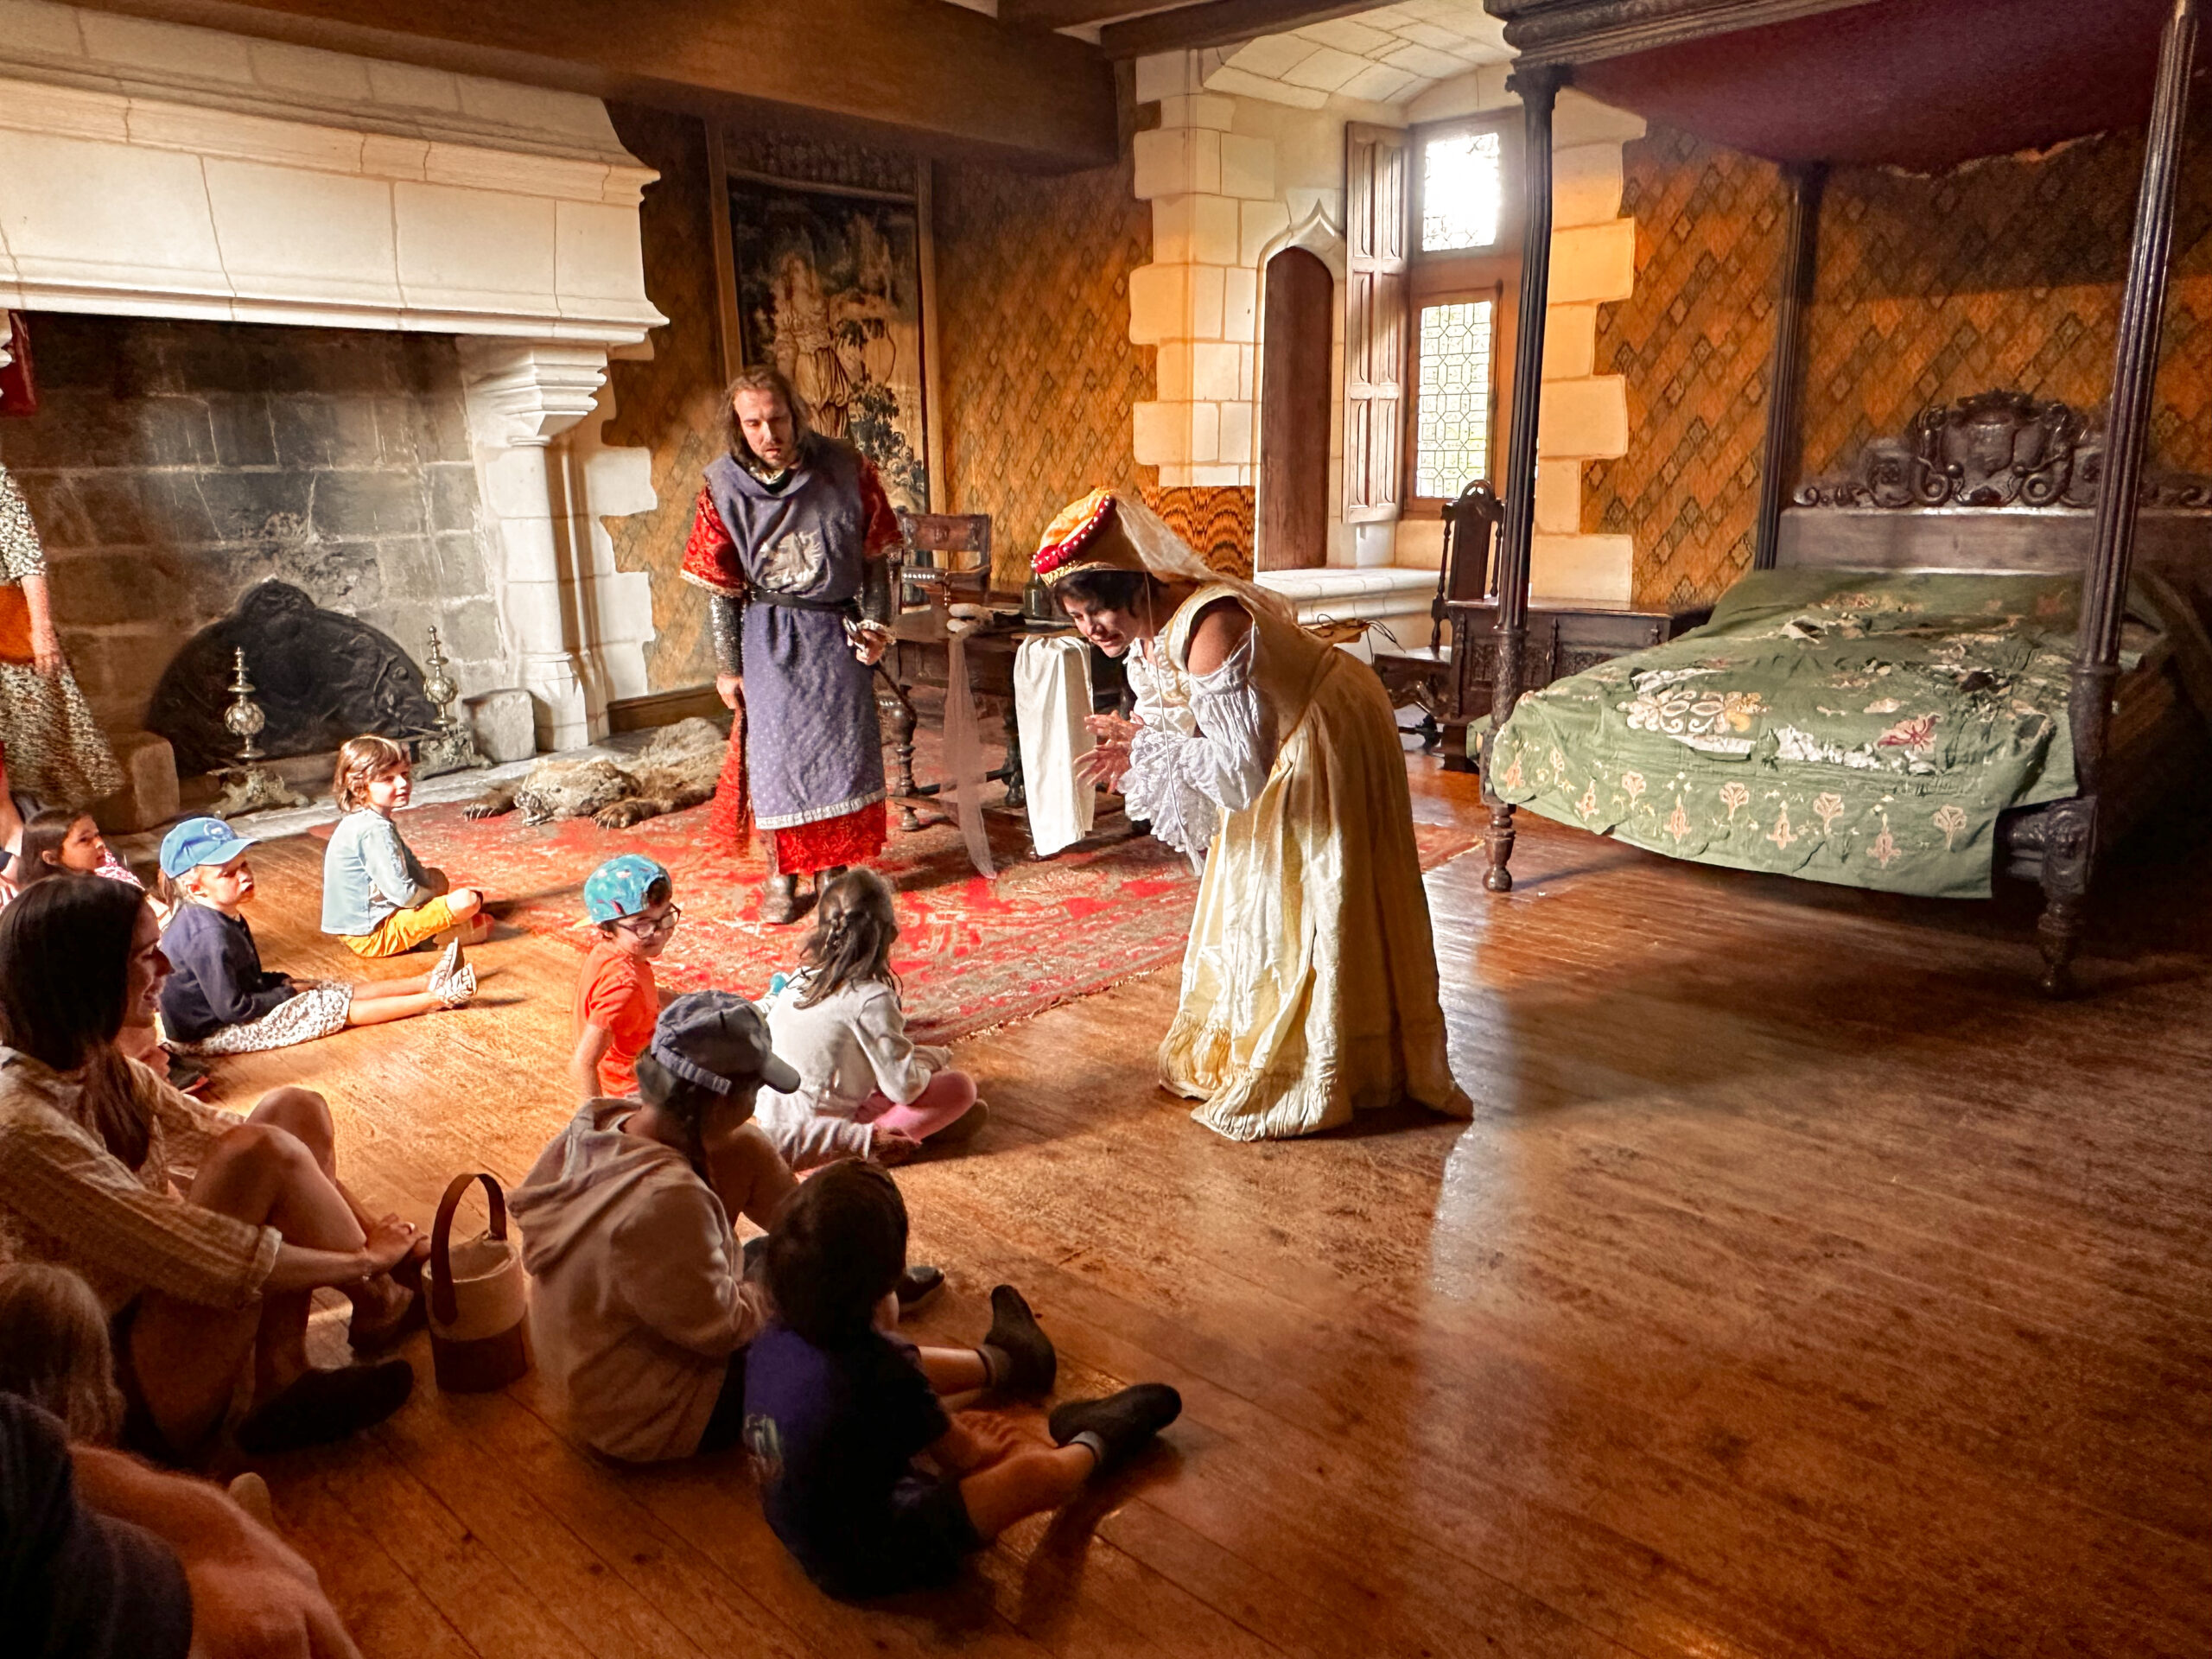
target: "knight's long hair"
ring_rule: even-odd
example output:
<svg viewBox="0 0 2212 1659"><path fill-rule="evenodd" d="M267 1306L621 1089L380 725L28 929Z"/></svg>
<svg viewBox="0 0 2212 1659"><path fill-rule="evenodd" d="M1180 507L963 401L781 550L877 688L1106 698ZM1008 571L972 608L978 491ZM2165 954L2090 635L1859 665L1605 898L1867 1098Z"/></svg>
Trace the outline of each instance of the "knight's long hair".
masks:
<svg viewBox="0 0 2212 1659"><path fill-rule="evenodd" d="M812 1006L851 984L882 982L899 990L901 983L889 964L892 949L899 934L891 889L880 875L868 868L855 868L828 883L817 905L814 926L802 948L801 959L807 970L805 988L797 1004L802 1007Z"/></svg>
<svg viewBox="0 0 2212 1659"><path fill-rule="evenodd" d="M129 1063L113 1046L125 1014L129 963L144 895L127 884L94 875L69 873L37 882L0 911L0 1039L57 1072L82 1072L78 1115L111 1154L135 1171L144 1161L151 1140L151 1116L133 1087Z"/></svg>
<svg viewBox="0 0 2212 1659"><path fill-rule="evenodd" d="M742 391L766 392L781 399L792 419L796 443L803 451L814 432L811 410L780 370L770 365L760 365L741 371L726 387L721 402L724 438L728 453L750 472L761 473L766 469L746 439L734 407L734 398Z"/></svg>

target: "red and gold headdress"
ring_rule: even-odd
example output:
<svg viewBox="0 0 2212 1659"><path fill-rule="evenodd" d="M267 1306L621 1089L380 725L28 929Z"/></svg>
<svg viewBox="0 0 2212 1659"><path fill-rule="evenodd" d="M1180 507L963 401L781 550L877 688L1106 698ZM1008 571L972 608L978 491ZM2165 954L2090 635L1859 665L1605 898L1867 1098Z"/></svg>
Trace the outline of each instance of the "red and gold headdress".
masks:
<svg viewBox="0 0 2212 1659"><path fill-rule="evenodd" d="M1146 572L1147 563L1128 533L1125 513L1114 493L1102 487L1063 510L1046 530L1032 563L1034 573L1053 585L1081 573L1101 570Z"/></svg>

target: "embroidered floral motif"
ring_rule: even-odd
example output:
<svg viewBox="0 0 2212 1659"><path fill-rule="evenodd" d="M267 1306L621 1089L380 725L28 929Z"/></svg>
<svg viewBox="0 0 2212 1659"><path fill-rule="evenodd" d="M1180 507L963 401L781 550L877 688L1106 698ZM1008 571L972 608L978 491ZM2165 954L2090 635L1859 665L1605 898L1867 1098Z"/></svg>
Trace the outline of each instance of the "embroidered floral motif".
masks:
<svg viewBox="0 0 2212 1659"><path fill-rule="evenodd" d="M1904 706L1900 700L1890 697L1878 698L1866 706L1864 712L1868 715L1885 715L1896 713Z"/></svg>
<svg viewBox="0 0 2212 1659"><path fill-rule="evenodd" d="M1840 796L1834 792L1824 792L1815 797L1812 804L1812 810L1821 819L1823 835L1832 834L1834 821L1846 811L1846 805Z"/></svg>
<svg viewBox="0 0 2212 1659"><path fill-rule="evenodd" d="M1781 807L1774 828L1764 838L1776 845L1778 850L1786 851L1801 836L1792 830L1789 822L1786 801Z"/></svg>
<svg viewBox="0 0 2212 1659"><path fill-rule="evenodd" d="M1516 750L1503 779L1505 788L1517 790L1523 786L1523 771L1521 753Z"/></svg>
<svg viewBox="0 0 2212 1659"><path fill-rule="evenodd" d="M1688 817L1681 798L1678 795L1672 811L1663 826L1678 845L1691 833L1693 826Z"/></svg>
<svg viewBox="0 0 2212 1659"><path fill-rule="evenodd" d="M1623 773L1620 779L1622 786L1632 804L1637 801L1647 788L1647 781L1639 772L1629 771Z"/></svg>
<svg viewBox="0 0 2212 1659"><path fill-rule="evenodd" d="M1877 738L1877 747L1901 747L1913 750L1924 749L1932 746L1935 728L1942 717L1936 715L1913 715L1893 725Z"/></svg>
<svg viewBox="0 0 2212 1659"><path fill-rule="evenodd" d="M1932 824L1944 834L1947 852L1952 851L1957 833L1967 828L1968 820L1963 810L1955 804L1947 804L1933 813Z"/></svg>
<svg viewBox="0 0 2212 1659"><path fill-rule="evenodd" d="M1882 828L1871 848L1871 855L1885 870L1899 855L1900 850L1891 833L1885 813L1884 813Z"/></svg>
<svg viewBox="0 0 2212 1659"><path fill-rule="evenodd" d="M1749 753L1752 741L1729 734L1749 731L1766 707L1762 692L1724 691L1680 685L1650 686L1651 677L1638 681L1640 695L1622 708L1630 729L1651 731L1705 753Z"/></svg>
<svg viewBox="0 0 2212 1659"><path fill-rule="evenodd" d="M1728 819L1732 823L1738 810L1748 803L1751 792L1744 784L1732 781L1722 785L1719 791L1719 798L1728 809Z"/></svg>
<svg viewBox="0 0 2212 1659"><path fill-rule="evenodd" d="M1578 811L1586 817L1594 815L1599 804L1594 779L1576 803Z"/></svg>

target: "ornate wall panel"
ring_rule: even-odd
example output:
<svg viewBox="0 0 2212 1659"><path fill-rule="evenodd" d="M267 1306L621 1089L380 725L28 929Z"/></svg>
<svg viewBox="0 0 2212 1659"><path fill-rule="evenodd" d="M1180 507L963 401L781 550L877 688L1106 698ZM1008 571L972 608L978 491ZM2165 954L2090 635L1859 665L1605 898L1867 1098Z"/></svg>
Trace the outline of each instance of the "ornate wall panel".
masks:
<svg viewBox="0 0 2212 1659"><path fill-rule="evenodd" d="M2142 155L2138 134L2079 143L2043 160L1996 160L1933 180L1859 168L1837 175L1827 191L1808 347L1802 477L1846 467L1869 439L1903 430L1918 409L2003 386L2094 410L2107 395L2118 299ZM1749 565L1762 438L1773 287L1780 249L1783 190L1773 167L1657 128L1627 149L1624 209L1639 222L1636 297L1600 313L1596 368L1627 376L1632 436L1628 457L1586 469L1584 527L1633 535L1638 603L1710 601ZM2154 414L2152 460L2178 471L2212 471L2212 127L2199 121L2184 163L2175 240L2175 277Z"/></svg>
<svg viewBox="0 0 2212 1659"><path fill-rule="evenodd" d="M1217 571L1249 580L1255 570L1255 491L1251 486L1149 486L1143 490L1143 499Z"/></svg>
<svg viewBox="0 0 2212 1659"><path fill-rule="evenodd" d="M936 170L936 249L942 425L949 512L990 514L999 586L1020 587L1040 531L1062 506L1096 486L1137 492L1155 475L1133 459L1131 405L1153 397L1154 348L1129 343L1128 271L1150 259L1151 210L1133 195L1130 164L1048 178L958 163Z"/></svg>

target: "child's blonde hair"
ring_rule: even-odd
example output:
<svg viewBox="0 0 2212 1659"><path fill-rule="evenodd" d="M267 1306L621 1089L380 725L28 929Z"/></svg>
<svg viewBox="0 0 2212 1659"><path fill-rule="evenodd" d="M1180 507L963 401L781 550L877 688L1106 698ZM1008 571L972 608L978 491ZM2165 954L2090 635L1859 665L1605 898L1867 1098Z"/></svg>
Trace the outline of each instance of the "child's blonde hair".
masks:
<svg viewBox="0 0 2212 1659"><path fill-rule="evenodd" d="M338 751L333 778L332 794L340 811L352 811L365 804L367 785L377 779L412 766L406 749L394 740L372 733L350 739Z"/></svg>
<svg viewBox="0 0 2212 1659"><path fill-rule="evenodd" d="M828 883L817 904L814 927L801 950L802 960L808 970L807 983L797 1006L810 1007L855 982L882 982L899 988L899 980L889 965L891 950L899 937L892 891L881 877L867 868L855 868Z"/></svg>
<svg viewBox="0 0 2212 1659"><path fill-rule="evenodd" d="M20 1262L0 1266L0 1392L15 1393L63 1421L72 1440L99 1444L112 1441L122 1427L125 1405L116 1382L105 1311L87 1283L73 1270L48 1263Z"/></svg>

